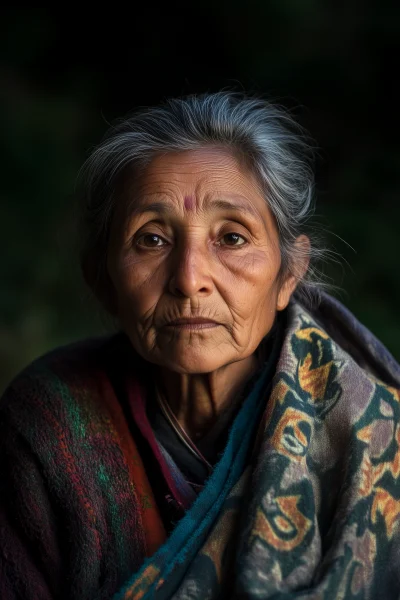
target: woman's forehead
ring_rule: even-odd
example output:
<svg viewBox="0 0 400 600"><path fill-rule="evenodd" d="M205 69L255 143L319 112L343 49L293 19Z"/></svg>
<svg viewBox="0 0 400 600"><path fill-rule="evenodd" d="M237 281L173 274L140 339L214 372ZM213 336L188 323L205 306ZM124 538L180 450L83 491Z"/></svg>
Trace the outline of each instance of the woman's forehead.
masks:
<svg viewBox="0 0 400 600"><path fill-rule="evenodd" d="M165 206L164 213L175 209L188 215L203 210L239 210L254 218L265 218L270 211L258 182L252 173L227 149L206 148L166 154L154 158L139 175L129 170L125 176L123 195L125 195L127 216L131 217L142 212L149 212L154 206L158 212L163 212L163 202Z"/></svg>
<svg viewBox="0 0 400 600"><path fill-rule="evenodd" d="M250 187L257 187L257 183L249 168L228 148L216 147L207 147L177 152L169 152L154 157L147 165L136 179L138 183L144 186L161 181L170 181L182 185L193 183L197 185L209 181L215 185L221 180L225 185L231 181L234 185L241 182Z"/></svg>

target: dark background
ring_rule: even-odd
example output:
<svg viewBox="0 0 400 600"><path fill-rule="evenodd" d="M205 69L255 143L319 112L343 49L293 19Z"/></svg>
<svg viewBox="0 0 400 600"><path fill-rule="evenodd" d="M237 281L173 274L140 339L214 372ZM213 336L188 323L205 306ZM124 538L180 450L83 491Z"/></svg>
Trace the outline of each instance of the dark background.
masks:
<svg viewBox="0 0 400 600"><path fill-rule="evenodd" d="M327 273L343 290L338 297L369 327L400 360L400 323L397 311L400 295L398 236L400 172L398 77L399 73L400 3L339 2L299 0L204 2L170 6L145 3L129 9L110 4L99 5L86 15L82 8L3 8L0 13L0 154L1 158L0 251L0 390L26 363L55 346L106 330L107 325L81 281L76 253L75 226L77 207L74 193L78 170L111 121L139 105L154 104L167 97L195 92L216 91L224 87L260 92L286 106L317 142L320 149L316 167L317 187L317 219L326 231L326 242L342 256L339 264L327 266Z"/></svg>

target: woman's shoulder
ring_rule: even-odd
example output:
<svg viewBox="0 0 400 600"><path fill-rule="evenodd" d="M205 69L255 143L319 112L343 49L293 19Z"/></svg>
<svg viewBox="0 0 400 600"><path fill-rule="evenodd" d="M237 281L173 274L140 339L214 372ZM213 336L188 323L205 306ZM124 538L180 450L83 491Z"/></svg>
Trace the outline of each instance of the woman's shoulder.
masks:
<svg viewBox="0 0 400 600"><path fill-rule="evenodd" d="M119 363L126 350L127 345L124 333L120 333L94 338L89 338L56 348L36 359L20 372L9 384L0 400L0 420L6 420L19 428L25 423L33 424L46 414L61 422L66 416L67 411L73 412L76 405L85 406L87 411L96 404L96 399L104 394L109 383L108 374L114 363Z"/></svg>
<svg viewBox="0 0 400 600"><path fill-rule="evenodd" d="M111 589L119 575L115 569L135 570L137 556L141 556L143 543L141 530L134 529L140 520L136 494L131 480L129 427L125 422L110 376L114 363L118 363L128 347L119 333L111 336L85 340L53 350L28 365L9 385L0 401L0 563L5 562L7 575L25 599L29 586L32 598L44 597L46 585L51 589L46 598L74 597L93 597L94 589L107 594L100 565L110 565L119 548L121 560L110 573ZM89 565L95 555L97 562L93 568L82 572L82 565Z"/></svg>
<svg viewBox="0 0 400 600"><path fill-rule="evenodd" d="M396 388L400 388L400 364L378 338L363 324L357 318L345 305L336 298L324 292L319 292L317 296L310 301L303 298L294 297L291 307L292 315L297 314L301 320L305 318L310 320L328 336L331 344L333 354L340 356L341 361L345 356L362 371L372 376L386 385L392 386Z"/></svg>

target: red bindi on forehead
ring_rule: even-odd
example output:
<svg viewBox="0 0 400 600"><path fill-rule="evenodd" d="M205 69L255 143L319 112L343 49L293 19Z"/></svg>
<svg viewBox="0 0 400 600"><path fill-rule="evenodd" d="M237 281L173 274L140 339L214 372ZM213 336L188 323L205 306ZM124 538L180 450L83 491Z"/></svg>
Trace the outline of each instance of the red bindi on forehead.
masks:
<svg viewBox="0 0 400 600"><path fill-rule="evenodd" d="M193 196L185 196L184 201L184 206L186 210L190 211L194 210L195 204L195 200Z"/></svg>

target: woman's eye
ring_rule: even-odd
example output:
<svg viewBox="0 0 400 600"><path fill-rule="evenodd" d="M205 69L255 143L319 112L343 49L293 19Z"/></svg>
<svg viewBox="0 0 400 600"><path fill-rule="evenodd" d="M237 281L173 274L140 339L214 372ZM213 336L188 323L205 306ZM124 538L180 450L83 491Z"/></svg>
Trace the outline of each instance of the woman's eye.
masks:
<svg viewBox="0 0 400 600"><path fill-rule="evenodd" d="M159 235L155 234L145 234L139 237L137 241L138 243L139 241L139 240L147 238L153 238L153 242L154 240L154 238L158 238L160 240L162 239ZM155 244L151 244L150 246L144 245L147 247L151 248L160 247L159 245ZM138 244L141 245L143 244Z"/></svg>
<svg viewBox="0 0 400 600"><path fill-rule="evenodd" d="M228 244L230 247L230 245L237 246L243 246L246 242L245 238L242 236L234 232L229 233L225 234L224 234L221 239L226 238L224 237L232 236L235 242L238 238L240 238L245 241L244 242L240 244L235 243L233 244ZM227 244L222 244L225 245Z"/></svg>

